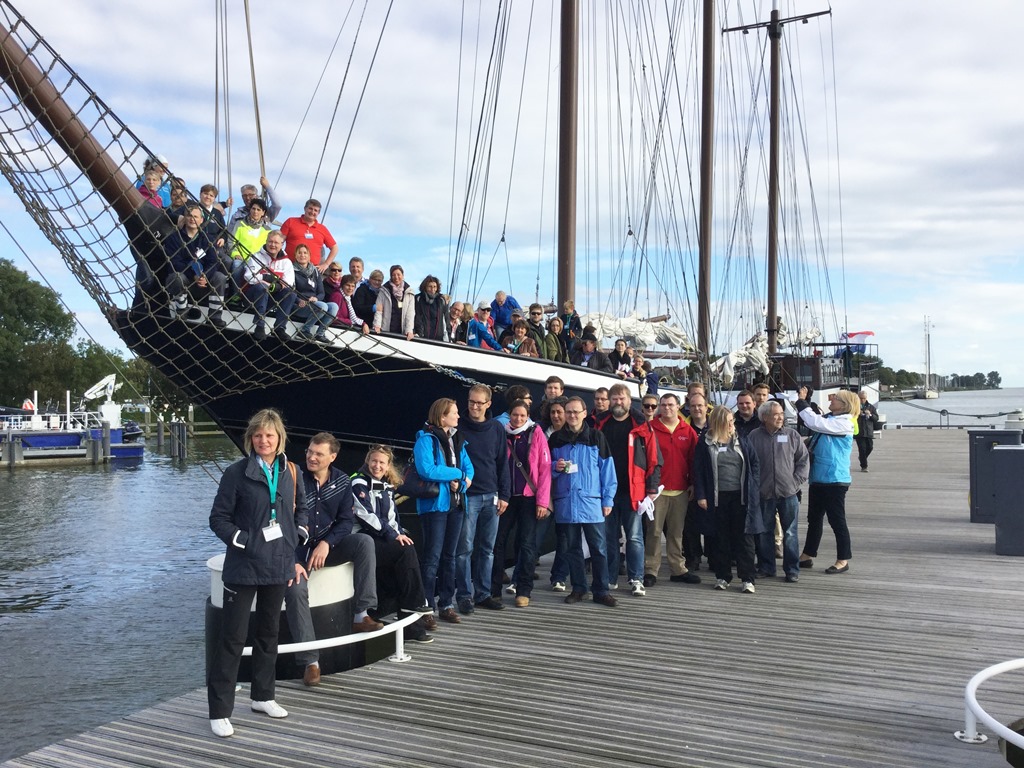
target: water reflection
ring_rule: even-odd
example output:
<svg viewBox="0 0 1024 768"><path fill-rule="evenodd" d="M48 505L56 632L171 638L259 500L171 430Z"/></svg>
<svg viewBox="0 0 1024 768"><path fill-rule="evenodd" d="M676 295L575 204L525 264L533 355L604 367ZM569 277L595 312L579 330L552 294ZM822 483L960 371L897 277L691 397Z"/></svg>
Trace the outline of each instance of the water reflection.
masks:
<svg viewBox="0 0 1024 768"><path fill-rule="evenodd" d="M222 548L208 528L208 515L222 469L239 457L236 448L224 438L192 441L189 464L180 465L161 455L148 452L143 463L115 467L22 468L0 471L0 526L4 532L4 545L0 551L0 655L4 662L3 695L0 699L0 722L4 722L4 738L0 740L0 762L203 685L203 606L210 586L204 560Z"/></svg>

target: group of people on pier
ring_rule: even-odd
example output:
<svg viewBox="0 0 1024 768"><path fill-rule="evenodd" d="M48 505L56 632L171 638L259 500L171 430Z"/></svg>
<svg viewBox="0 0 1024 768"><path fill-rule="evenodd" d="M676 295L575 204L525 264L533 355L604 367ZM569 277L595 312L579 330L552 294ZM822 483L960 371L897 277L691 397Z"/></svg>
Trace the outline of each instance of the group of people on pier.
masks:
<svg viewBox="0 0 1024 768"><path fill-rule="evenodd" d="M493 390L480 383L469 388L465 404L446 397L434 401L415 440L411 464L402 478L387 445L371 446L361 467L350 476L335 466L340 446L333 436L320 432L309 441L303 468L285 461L285 425L276 410L263 410L253 417L243 440L248 456L226 470L210 514L210 526L225 544L223 625L208 675L211 729L219 736L230 736L235 684L253 597L256 601L251 709L279 718L288 714L273 698L280 607L283 599L292 636L298 642L314 640L306 583L310 572L349 560L354 566L354 633L380 630L387 616L419 615L403 629L407 641L429 643L442 621L456 626L473 613L504 610L503 592L512 594L515 608L530 607L539 557L553 522L556 544L548 583L569 605L586 601L615 608L620 573L637 599L659 583L664 536L669 581L697 585L703 559L719 591L727 590L737 575L742 593L755 593L757 580L776 576L776 557L781 557L784 582L798 583L801 570L814 567L826 518L836 535L837 559L824 573L847 573L852 552L845 512L852 447L860 413L860 399L853 392L839 392L830 399L828 414L819 413L800 391L798 430L785 426L783 405L763 384L738 394L735 411L709 403L702 384L690 384L684 403L675 393L645 394L637 410L623 382L594 393L592 410L580 396L565 396L563 380L552 375L538 404L526 387L515 385L503 392L506 411L491 416ZM416 543L398 520L396 497L414 496L420 531ZM809 480L808 525L802 552L796 538L802 485ZM316 652L295 654L307 686L321 679Z"/></svg>

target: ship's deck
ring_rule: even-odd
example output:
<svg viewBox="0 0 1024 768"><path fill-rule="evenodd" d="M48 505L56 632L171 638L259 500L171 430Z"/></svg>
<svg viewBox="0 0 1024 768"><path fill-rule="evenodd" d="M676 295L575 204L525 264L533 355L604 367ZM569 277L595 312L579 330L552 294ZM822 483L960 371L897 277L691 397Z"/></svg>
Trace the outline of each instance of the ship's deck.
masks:
<svg viewBox="0 0 1024 768"><path fill-rule="evenodd" d="M986 666L1023 655L1024 560L995 556L993 526L969 524L966 431L888 431L877 441L870 474L856 473L848 502L855 556L849 574L826 576L832 542L828 528L819 562L794 585L762 580L755 595L661 582L640 599L620 590L616 609L586 603L569 607L542 585L529 609L474 614L457 627L443 626L432 645L411 647L411 664L381 663L328 678L315 690L293 682L279 684L278 699L292 714L283 722L249 713L245 693L240 693L233 739L219 740L209 732L204 690L198 690L4 764L8 766L427 766L579 766L852 767L911 766L1002 766L994 737L980 747L958 743L951 734L963 726L963 689L969 677ZM1009 673L984 685L979 698L989 713L1005 723L1024 715L1021 673Z"/></svg>

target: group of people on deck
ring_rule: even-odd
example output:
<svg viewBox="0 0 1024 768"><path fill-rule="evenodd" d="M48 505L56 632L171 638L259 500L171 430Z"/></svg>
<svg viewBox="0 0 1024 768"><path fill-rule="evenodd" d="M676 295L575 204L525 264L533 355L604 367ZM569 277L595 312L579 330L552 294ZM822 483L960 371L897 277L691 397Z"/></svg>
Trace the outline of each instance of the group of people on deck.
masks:
<svg viewBox="0 0 1024 768"><path fill-rule="evenodd" d="M388 615L419 617L403 629L408 641L430 643L440 623L458 624L473 613L504 610L503 591L514 595L515 608L530 607L542 544L554 523L556 544L549 585L571 605L585 600L615 608L620 573L625 574L632 596L643 597L661 576L663 534L670 581L698 585L702 557L714 575L714 589L725 591L733 584L733 565L743 593L754 593L756 580L776 576L776 558L781 554L784 582L797 583L802 569L813 568L826 518L835 533L838 557L825 573L847 573L852 552L844 510L861 401L853 392L839 392L830 401L828 415L817 413L803 390L797 403L801 431L785 427L783 403L770 397L766 384L738 394L735 411L709 403L702 384L690 384L684 404L675 393L645 394L637 410L623 382L595 392L593 411L580 396L565 396L564 382L555 375L546 380L543 400L535 405L528 388L516 385L504 391L505 412L491 416L493 390L483 384L472 385L462 406L450 397L434 401L415 440L411 468L402 480L388 446L371 446L361 467L350 476L334 466L340 444L324 432L311 438L302 469L284 460L285 428L278 412L264 409L253 417L243 440L248 456L226 470L210 515L211 528L225 544L223 627L207 677L211 726L217 736L230 736L235 683L254 596L256 600L251 709L279 718L288 714L274 699L274 673L281 600L295 641L314 640L306 583L309 572L349 560L354 565L354 632L379 631ZM397 517L396 495L411 488L420 525L419 552ZM808 525L802 552L796 539L801 486L809 480ZM321 679L316 652L295 654L307 686ZM773 533L777 516L781 527L781 551L776 550Z"/></svg>
<svg viewBox="0 0 1024 768"><path fill-rule="evenodd" d="M163 210L166 230L160 237L161 255L139 279L150 293L161 288L170 298L169 314L195 322L204 319L198 305L207 304L209 324L225 328L224 308L242 309L255 313L254 335L261 340L267 335L266 316L274 313L274 333L287 340L289 319L302 322L298 335L305 340L327 343L329 328L343 328L444 342L579 365L629 378L645 379L657 392L657 377L651 365L619 339L609 355L597 349L596 328L583 325L572 300L564 301L562 314L547 318L545 307L535 302L524 310L515 297L499 290L491 302L466 303L444 295L439 277L427 275L414 292L401 265L391 265L387 276L378 268L367 273L362 258L349 258L347 270L337 261L338 243L320 219L321 203L315 199L306 200L301 216L292 216L274 228L282 207L268 179L241 187L241 205L232 211L234 200L217 201L219 190L214 184L202 185L198 201L190 200L183 178L167 175L166 159L158 156L148 160L137 186L146 203Z"/></svg>

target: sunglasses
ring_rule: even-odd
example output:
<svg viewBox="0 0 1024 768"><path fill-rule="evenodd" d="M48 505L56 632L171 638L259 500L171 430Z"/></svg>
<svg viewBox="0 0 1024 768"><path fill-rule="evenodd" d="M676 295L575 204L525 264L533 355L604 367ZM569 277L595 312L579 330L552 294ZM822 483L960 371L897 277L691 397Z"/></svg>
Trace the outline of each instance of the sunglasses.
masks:
<svg viewBox="0 0 1024 768"><path fill-rule="evenodd" d="M643 408L646 410L653 410L657 409L658 405L656 404L643 404Z"/></svg>

